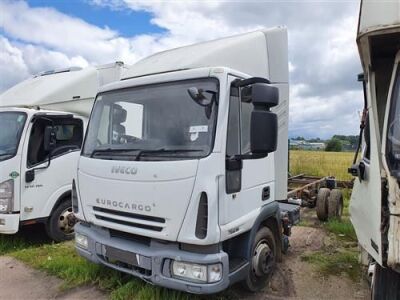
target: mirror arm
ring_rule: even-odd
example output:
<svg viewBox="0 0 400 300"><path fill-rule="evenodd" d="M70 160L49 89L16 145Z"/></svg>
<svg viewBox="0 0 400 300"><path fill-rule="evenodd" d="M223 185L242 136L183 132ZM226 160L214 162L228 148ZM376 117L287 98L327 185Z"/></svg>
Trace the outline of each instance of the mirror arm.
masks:
<svg viewBox="0 0 400 300"><path fill-rule="evenodd" d="M265 78L259 77L251 77L251 78L240 80L242 79L237 79L232 82L232 86L237 88L253 84L258 83L262 83L271 84L271 81Z"/></svg>
<svg viewBox="0 0 400 300"><path fill-rule="evenodd" d="M47 164L46 166L34 168L29 171L32 171L41 170L49 168L51 164L51 152L50 152L47 160Z"/></svg>

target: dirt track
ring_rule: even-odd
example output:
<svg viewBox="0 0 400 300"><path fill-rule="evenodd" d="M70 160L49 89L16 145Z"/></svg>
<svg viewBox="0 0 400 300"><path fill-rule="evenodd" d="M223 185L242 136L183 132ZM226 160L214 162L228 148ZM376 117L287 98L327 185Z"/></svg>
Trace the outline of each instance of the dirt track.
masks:
<svg viewBox="0 0 400 300"><path fill-rule="evenodd" d="M269 287L264 291L255 295L251 295L239 293L238 297L247 300L254 299L258 300L267 299L275 300L292 299L330 299L348 300L353 299L368 299L369 291L367 284L363 280L357 284L343 275L323 277L315 270L314 266L307 262L302 261L300 255L306 251L316 251L321 249L326 241L326 234L322 229L306 227L294 227L290 241L291 245L288 254L284 256L283 262L279 264L277 271L272 279Z"/></svg>
<svg viewBox="0 0 400 300"><path fill-rule="evenodd" d="M34 270L26 266L22 263L12 258L5 256L0 256L0 299L9 300L35 299L46 300L52 299L69 300L73 300L78 299L83 300L90 299L103 300L107 299L107 295L102 293L93 287L84 287L63 292L61 288L63 281L52 276L49 276L42 272Z"/></svg>
<svg viewBox="0 0 400 300"><path fill-rule="evenodd" d="M283 262L279 266L268 288L264 291L257 294L246 294L238 287L232 287L232 298L244 299L248 300L253 299L259 300L268 299L341 299L345 300L356 299L368 299L369 290L365 282L355 283L343 275L322 277L317 273L312 265L301 260L300 255L306 251L316 251L322 248L326 240L326 233L321 229L306 227L294 227L291 239L291 247L288 254L284 256ZM12 258L5 256L0 256L0 299L8 300L15 299L94 299L102 300L109 296L93 287L83 287L62 292L62 280L56 278L30 268Z"/></svg>

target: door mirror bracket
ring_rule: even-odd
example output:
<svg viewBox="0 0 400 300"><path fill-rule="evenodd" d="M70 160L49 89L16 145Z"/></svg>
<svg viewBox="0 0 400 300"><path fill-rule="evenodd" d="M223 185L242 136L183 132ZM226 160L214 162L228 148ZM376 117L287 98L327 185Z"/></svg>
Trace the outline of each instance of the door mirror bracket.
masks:
<svg viewBox="0 0 400 300"><path fill-rule="evenodd" d="M358 178L360 182L364 180L365 180L365 171L366 167L364 161L363 163L362 161L357 164L353 164L349 169L348 167L348 173L355 177L359 177Z"/></svg>

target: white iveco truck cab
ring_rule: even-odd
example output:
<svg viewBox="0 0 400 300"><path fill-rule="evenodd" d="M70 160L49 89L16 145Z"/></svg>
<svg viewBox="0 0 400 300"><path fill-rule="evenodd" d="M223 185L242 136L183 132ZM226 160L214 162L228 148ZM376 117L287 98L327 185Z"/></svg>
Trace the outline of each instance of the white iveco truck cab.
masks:
<svg viewBox="0 0 400 300"><path fill-rule="evenodd" d="M15 234L22 225L41 222L45 224L49 236L56 241L72 238L74 220L71 204L71 191L72 179L78 160L88 116L91 110L96 93L101 85L120 79L122 63L118 63L95 67L89 67L84 69L74 68L41 73L16 85L0 95L0 234Z"/></svg>
<svg viewBox="0 0 400 300"><path fill-rule="evenodd" d="M275 28L203 43L159 53L138 62L129 69L121 81L103 87L97 96L90 119L75 179L72 198L74 211L80 222L76 226L76 248L79 254L94 262L134 275L154 284L195 293L214 293L222 290L232 283L242 280L251 291L263 288L285 246L278 200L287 199L288 66L287 47L287 32L285 28Z"/></svg>
<svg viewBox="0 0 400 300"><path fill-rule="evenodd" d="M349 170L357 176L351 198L351 219L356 231L365 262L372 262L370 270L373 275L372 286L373 299L400 299L400 139L400 1L362 1L357 40L362 64L364 72L360 77L364 84L365 106L361 129L364 126L362 155L361 160Z"/></svg>

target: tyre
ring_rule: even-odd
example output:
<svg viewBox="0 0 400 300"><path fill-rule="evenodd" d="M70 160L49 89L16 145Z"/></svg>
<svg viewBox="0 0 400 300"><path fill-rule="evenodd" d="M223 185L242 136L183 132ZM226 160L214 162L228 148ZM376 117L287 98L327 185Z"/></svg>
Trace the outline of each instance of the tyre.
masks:
<svg viewBox="0 0 400 300"><path fill-rule="evenodd" d="M400 299L400 274L388 268L384 268L377 264L376 264L372 282L371 297L372 300L385 300Z"/></svg>
<svg viewBox="0 0 400 300"><path fill-rule="evenodd" d="M252 256L250 259L250 266L249 271L246 278L243 282L244 287L251 292L255 292L260 290L264 288L267 284L276 266L276 262L277 252L276 242L273 234L271 230L266 227L261 227L258 231L253 242L252 247Z"/></svg>
<svg viewBox="0 0 400 300"><path fill-rule="evenodd" d="M47 234L53 241L60 242L73 239L74 235L74 229L73 229L75 222L75 218L72 211L72 203L70 198L60 203L53 211L47 222L46 227Z"/></svg>
<svg viewBox="0 0 400 300"><path fill-rule="evenodd" d="M341 218L343 211L343 195L340 189L334 189L330 191L330 194L328 202L328 217L331 218Z"/></svg>
<svg viewBox="0 0 400 300"><path fill-rule="evenodd" d="M320 188L318 192L316 204L316 210L317 216L320 221L326 221L328 218L328 203L330 194L330 190L327 188Z"/></svg>

